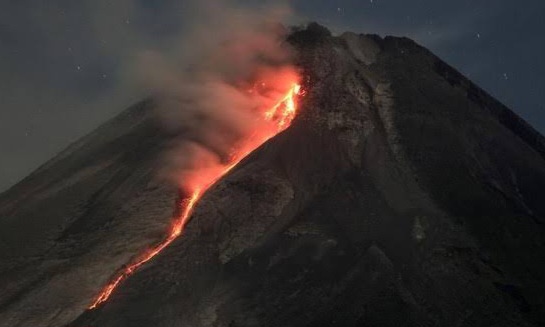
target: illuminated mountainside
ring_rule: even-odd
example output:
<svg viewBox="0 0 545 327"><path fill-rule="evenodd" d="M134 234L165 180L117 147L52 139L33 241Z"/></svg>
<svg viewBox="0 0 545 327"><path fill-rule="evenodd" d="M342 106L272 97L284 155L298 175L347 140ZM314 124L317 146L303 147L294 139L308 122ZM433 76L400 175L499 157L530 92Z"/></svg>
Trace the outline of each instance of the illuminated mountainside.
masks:
<svg viewBox="0 0 545 327"><path fill-rule="evenodd" d="M347 33L335 38L319 25L313 25L292 34L288 40L298 49L298 65L304 70L304 96L292 125L252 153L206 193L199 202L183 234L121 284L107 301L93 310L85 310L120 267L147 246L160 241L175 215L178 191L155 178L156 160L174 136L162 129L152 116L153 101L142 102L80 141L0 197L0 326L260 326L539 326L545 324L545 203L539 191L545 189L545 139L510 111L436 57L408 39Z"/></svg>

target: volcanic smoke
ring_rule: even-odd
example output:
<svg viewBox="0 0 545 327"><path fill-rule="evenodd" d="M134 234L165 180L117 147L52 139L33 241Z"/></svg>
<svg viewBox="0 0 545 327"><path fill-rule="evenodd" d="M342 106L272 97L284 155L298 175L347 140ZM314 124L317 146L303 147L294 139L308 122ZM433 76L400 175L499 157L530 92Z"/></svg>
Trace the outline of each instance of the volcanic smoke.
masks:
<svg viewBox="0 0 545 327"><path fill-rule="evenodd" d="M255 128L249 136L235 147L230 158L226 164L209 167L205 167L201 170L197 169L193 171L194 178L187 185L191 190L191 196L181 202L180 216L174 221L166 238L160 243L139 256L116 275L111 282L104 287L88 309L94 309L108 300L112 293L121 282L126 279L142 265L152 259L177 238L181 235L192 213L195 206L203 195L211 186L232 169L249 154L269 139L289 127L297 111L297 96L301 94L301 89L298 76L292 72L291 77L279 79L286 85L275 85L275 89L282 88L288 88L276 101L273 105L260 111L260 124L254 124ZM261 82L248 91L249 93L262 92L260 87L265 87L267 82Z"/></svg>

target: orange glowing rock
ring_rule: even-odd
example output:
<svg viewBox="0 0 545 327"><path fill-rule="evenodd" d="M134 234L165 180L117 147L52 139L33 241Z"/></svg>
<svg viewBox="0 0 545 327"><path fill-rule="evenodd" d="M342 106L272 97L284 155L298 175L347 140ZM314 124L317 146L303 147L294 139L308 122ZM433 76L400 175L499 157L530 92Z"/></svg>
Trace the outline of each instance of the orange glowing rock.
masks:
<svg viewBox="0 0 545 327"><path fill-rule="evenodd" d="M262 113L263 124L249 135L247 139L236 147L227 164L204 168L203 170L197 170L193 176L198 176L198 178L191 178L187 186L190 191L191 196L181 202L182 208L180 216L174 221L166 238L156 246L149 249L139 256L131 263L118 272L111 282L104 287L88 309L95 309L101 304L107 301L113 292L122 281L126 279L136 270L154 257L181 235L189 220L195 206L204 193L216 182L249 154L269 139L289 127L296 114L297 108L297 97L301 92L301 87L298 83L298 78L296 74L292 73L284 76L277 82L283 83L288 86L288 91L278 97L272 106ZM263 81L260 86L265 87L266 85Z"/></svg>

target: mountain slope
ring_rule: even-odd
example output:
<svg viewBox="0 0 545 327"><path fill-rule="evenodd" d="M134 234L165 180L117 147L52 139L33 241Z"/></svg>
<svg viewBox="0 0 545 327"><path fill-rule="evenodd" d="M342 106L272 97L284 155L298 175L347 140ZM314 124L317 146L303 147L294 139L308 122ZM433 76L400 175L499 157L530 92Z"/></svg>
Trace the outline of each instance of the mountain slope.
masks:
<svg viewBox="0 0 545 327"><path fill-rule="evenodd" d="M144 101L77 142L0 197L0 289L0 326L57 326L65 323L87 308L89 301L109 279L112 273L144 247L161 239L172 217L177 195L174 188L155 178L158 155L167 137L151 117L151 101Z"/></svg>
<svg viewBox="0 0 545 327"><path fill-rule="evenodd" d="M330 326L539 326L545 324L545 206L539 191L545 188L545 140L521 119L424 48L407 39L347 33L335 38L323 27L313 24L292 34L288 40L298 51L298 63L307 77L300 112L291 127L254 152L202 197L184 234L122 284L105 304L94 311L83 311L113 272L140 249L158 240L172 216L177 195L175 190L154 178L155 160L170 138L150 116L151 103L146 101L112 123L76 144L64 154L3 195L0 204L1 261L0 284L8 293L0 295L0 326Z"/></svg>

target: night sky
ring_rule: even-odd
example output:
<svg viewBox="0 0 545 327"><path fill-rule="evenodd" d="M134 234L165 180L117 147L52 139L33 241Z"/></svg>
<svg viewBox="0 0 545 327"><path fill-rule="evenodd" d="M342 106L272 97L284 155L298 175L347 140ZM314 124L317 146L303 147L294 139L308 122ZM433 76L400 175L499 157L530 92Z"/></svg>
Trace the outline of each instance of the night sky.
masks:
<svg viewBox="0 0 545 327"><path fill-rule="evenodd" d="M71 143L146 95L138 86L131 82L131 74L124 68L137 52L147 48L166 49L192 15L183 1L167 0L85 0L77 1L1 0L0 5L0 191L5 190ZM541 132L545 133L545 107L543 103L545 90L545 0L507 1L464 0L450 1L423 0L294 0L290 2L295 15L289 22L319 21L336 33L347 31L385 35L408 36L431 50L520 115Z"/></svg>

